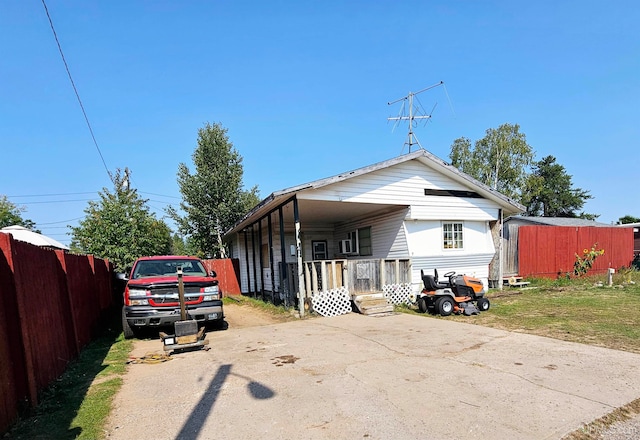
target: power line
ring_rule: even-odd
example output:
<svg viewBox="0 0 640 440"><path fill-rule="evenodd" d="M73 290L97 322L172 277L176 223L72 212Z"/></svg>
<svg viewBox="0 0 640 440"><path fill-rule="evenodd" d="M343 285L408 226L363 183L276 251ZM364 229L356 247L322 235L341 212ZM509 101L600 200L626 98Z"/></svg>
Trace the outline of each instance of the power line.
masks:
<svg viewBox="0 0 640 440"><path fill-rule="evenodd" d="M41 201L23 202L19 202L19 204L24 205L42 204L57 203L78 202L96 201L93 199L70 199L68 200L57 200Z"/></svg>
<svg viewBox="0 0 640 440"><path fill-rule="evenodd" d="M37 225L38 227L47 225L51 225L56 224L65 223L81 219L82 217L77 217L72 219L66 220L53 222L41 223L37 223ZM65 225L64 227L66 227Z"/></svg>
<svg viewBox="0 0 640 440"><path fill-rule="evenodd" d="M156 196L165 197L169 198L180 199L180 197L174 196L164 195L155 193L140 191L138 191L139 193L144 194L154 195Z"/></svg>
<svg viewBox="0 0 640 440"><path fill-rule="evenodd" d="M78 101L88 127L95 146L106 171L110 179L113 183L113 177L107 166L101 151L99 147L95 137L87 115L74 82L64 55L59 41L51 18L46 4L45 0L41 0L43 5L48 19L56 42L63 62L72 86Z"/></svg>
<svg viewBox="0 0 640 440"><path fill-rule="evenodd" d="M92 192L83 192L61 193L40 194L20 195L11 195L5 196L9 198L34 197L44 197L59 196L76 195L95 194L99 191L94 191Z"/></svg>

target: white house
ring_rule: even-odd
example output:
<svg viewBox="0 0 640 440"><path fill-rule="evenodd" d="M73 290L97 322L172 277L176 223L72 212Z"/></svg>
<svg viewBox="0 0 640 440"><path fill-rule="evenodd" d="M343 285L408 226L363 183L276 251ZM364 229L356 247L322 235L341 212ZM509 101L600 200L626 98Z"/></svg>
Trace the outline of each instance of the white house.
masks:
<svg viewBox="0 0 640 440"><path fill-rule="evenodd" d="M352 295L358 292L384 291L399 294L401 298L421 290L420 269L429 273L454 271L479 277L485 282L501 279L499 252L500 234L503 218L524 211L523 206L470 177L425 150L422 149L399 157L327 178L274 192L255 207L223 236L231 251L231 257L240 259L241 291L298 305L302 314L311 297L338 291Z"/></svg>

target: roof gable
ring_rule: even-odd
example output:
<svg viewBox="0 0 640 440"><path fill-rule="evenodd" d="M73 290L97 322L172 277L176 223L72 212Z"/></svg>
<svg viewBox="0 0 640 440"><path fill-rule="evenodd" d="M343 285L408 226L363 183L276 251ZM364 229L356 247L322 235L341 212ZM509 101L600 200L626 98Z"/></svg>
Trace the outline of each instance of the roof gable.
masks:
<svg viewBox="0 0 640 440"><path fill-rule="evenodd" d="M346 197L350 201L361 203L411 204L412 198L428 196L426 190L445 190L451 192L447 195L460 198L477 196L487 200L502 210L506 216L525 211L524 206L476 180L423 149L408 154L329 177L313 181L274 192L256 206L225 235L243 227L256 218L260 218L293 196L299 199L334 201L344 201ZM398 199L397 188L403 185L407 186L407 191L411 191L411 196ZM356 188L365 182L369 187L345 192L343 190ZM392 191L384 192L392 188L396 189L395 197Z"/></svg>

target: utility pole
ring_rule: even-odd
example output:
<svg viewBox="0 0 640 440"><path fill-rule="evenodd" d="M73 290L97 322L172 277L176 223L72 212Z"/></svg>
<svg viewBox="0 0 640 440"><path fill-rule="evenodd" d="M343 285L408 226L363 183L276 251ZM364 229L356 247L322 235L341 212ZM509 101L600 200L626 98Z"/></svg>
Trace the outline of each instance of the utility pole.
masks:
<svg viewBox="0 0 640 440"><path fill-rule="evenodd" d="M408 101L408 115L402 114L404 109L404 103L399 116L395 117L389 117L387 121L396 121L396 124L403 120L409 121L408 138L404 145L408 145L410 154L412 145L417 144L421 149L422 146L413 132L413 125L415 120L427 120L431 118L431 114L427 115L416 115L414 112L414 107L413 100L415 96L423 92L444 84L445 82L441 81L438 83L423 89L415 93L411 92L406 96L387 103L389 106L401 101Z"/></svg>

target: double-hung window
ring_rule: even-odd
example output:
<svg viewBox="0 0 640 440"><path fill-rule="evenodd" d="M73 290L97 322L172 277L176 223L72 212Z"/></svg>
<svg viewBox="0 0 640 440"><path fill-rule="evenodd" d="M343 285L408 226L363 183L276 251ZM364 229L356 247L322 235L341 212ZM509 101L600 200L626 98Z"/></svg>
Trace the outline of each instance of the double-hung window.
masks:
<svg viewBox="0 0 640 440"><path fill-rule="evenodd" d="M443 230L443 249L462 249L464 244L463 239L463 222L445 222L442 224Z"/></svg>

